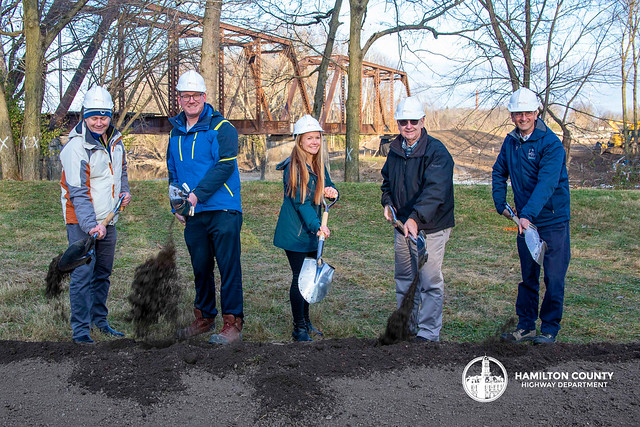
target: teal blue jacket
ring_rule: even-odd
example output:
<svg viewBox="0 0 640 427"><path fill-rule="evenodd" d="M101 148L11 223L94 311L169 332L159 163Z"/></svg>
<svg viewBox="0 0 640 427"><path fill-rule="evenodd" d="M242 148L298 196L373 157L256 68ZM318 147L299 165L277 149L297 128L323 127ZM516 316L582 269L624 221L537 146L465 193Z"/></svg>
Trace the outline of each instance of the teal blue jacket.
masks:
<svg viewBox="0 0 640 427"><path fill-rule="evenodd" d="M295 252L311 252L317 250L318 240L317 233L321 224L322 206L314 204L312 200L317 185L317 177L308 166L309 178L307 185L308 189L305 200L301 201L301 191L299 185L295 197L287 196L287 186L290 170L290 157L276 166L276 170L283 170L284 197L275 231L273 243L276 247ZM335 187L325 167L325 186Z"/></svg>

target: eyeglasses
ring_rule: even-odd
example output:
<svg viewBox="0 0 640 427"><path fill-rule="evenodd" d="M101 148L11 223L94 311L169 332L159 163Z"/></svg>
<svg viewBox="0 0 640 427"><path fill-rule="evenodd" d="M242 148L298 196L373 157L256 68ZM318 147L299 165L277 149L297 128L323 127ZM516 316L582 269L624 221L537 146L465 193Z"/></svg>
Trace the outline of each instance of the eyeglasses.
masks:
<svg viewBox="0 0 640 427"><path fill-rule="evenodd" d="M197 94L191 95L180 95L181 100L185 102L187 102L191 99L196 102L200 101L204 95L201 93Z"/></svg>
<svg viewBox="0 0 640 427"><path fill-rule="evenodd" d="M516 112L510 113L516 118L523 117L530 118L534 116L536 112L534 111L527 111L525 112Z"/></svg>
<svg viewBox="0 0 640 427"><path fill-rule="evenodd" d="M403 127L408 125L409 122L414 126L418 125L420 119L412 119L410 120L397 120L398 124Z"/></svg>

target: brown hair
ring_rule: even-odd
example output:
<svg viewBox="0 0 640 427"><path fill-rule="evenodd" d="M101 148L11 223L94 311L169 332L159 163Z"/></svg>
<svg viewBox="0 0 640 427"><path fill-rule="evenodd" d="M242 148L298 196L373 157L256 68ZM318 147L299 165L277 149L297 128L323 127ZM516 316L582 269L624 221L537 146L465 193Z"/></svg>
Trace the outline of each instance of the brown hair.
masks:
<svg viewBox="0 0 640 427"><path fill-rule="evenodd" d="M304 202L308 190L309 172L306 166L306 153L302 148L301 143L303 134L296 136L294 147L290 156L289 175L286 194L290 197L295 198L299 182L301 186L301 201ZM317 205L321 204L324 193L324 187L325 181L324 168L323 148L322 144L319 150L312 158L310 167L317 177L317 182L315 192L313 198L313 203Z"/></svg>

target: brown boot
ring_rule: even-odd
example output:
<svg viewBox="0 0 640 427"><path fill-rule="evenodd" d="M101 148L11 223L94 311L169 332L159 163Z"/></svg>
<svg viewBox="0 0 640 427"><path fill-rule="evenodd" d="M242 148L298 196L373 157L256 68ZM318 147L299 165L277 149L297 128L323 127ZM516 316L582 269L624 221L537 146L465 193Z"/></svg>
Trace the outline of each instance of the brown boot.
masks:
<svg viewBox="0 0 640 427"><path fill-rule="evenodd" d="M218 334L213 334L210 338L209 343L228 344L242 340L243 318L228 314L223 315L224 325L222 331Z"/></svg>
<svg viewBox="0 0 640 427"><path fill-rule="evenodd" d="M191 325L183 329L180 329L176 331L177 338L180 340L188 339L188 338L211 331L215 328L215 318L204 318L200 310L194 308L195 319Z"/></svg>

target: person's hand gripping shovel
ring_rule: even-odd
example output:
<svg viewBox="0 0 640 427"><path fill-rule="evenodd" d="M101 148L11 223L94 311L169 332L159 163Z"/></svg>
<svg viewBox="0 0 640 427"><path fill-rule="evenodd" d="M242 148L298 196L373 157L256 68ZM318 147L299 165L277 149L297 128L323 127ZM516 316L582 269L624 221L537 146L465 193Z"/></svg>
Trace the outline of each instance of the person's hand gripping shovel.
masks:
<svg viewBox="0 0 640 427"><path fill-rule="evenodd" d="M316 258L307 257L304 261L299 275L298 286L302 296L309 303L315 303L321 301L327 294L330 288L334 272L334 268L322 260L322 256L324 247L325 236L322 232L319 237L317 252ZM321 226L327 226L329 209L339 200L339 194L336 189L336 197L328 204L323 197L323 204L325 208L322 217Z"/></svg>
<svg viewBox="0 0 640 427"><path fill-rule="evenodd" d="M90 262L94 253L95 243L97 236L97 232L87 238L72 243L63 254L58 263L58 270L64 273L69 272L80 266ZM120 210L123 201L126 196L122 195L116 204L114 208L100 224L106 227Z"/></svg>
<svg viewBox="0 0 640 427"><path fill-rule="evenodd" d="M428 258L426 243L426 239L423 230L415 238L409 234L406 238L408 249L412 256L412 268L414 276L412 281L399 307L388 318L385 331L379 338L379 343L383 345L388 345L407 340L410 336L409 324L414 305L414 301L415 295L419 281L419 271L426 262ZM403 236L405 228L403 223L397 219L395 209L390 204L385 207L385 217ZM415 244L415 253L412 247ZM413 256L414 252L417 256Z"/></svg>
<svg viewBox="0 0 640 427"><path fill-rule="evenodd" d="M428 257L424 233L420 232L415 239L411 234L406 238L409 249L412 253L409 242L412 242L416 246L417 252L417 262L411 262L414 269L414 274L416 274L426 262ZM391 218L389 221L400 233L404 235L404 225L401 221L397 219L395 209L392 205L385 206L386 217Z"/></svg>
<svg viewBox="0 0 640 427"><path fill-rule="evenodd" d="M530 225L523 231L526 245L532 257L537 264L542 265L547 247L547 244L540 237L536 227L532 224L528 224ZM520 227L520 221L509 204L506 204L506 210L508 214L504 215L511 219Z"/></svg>

